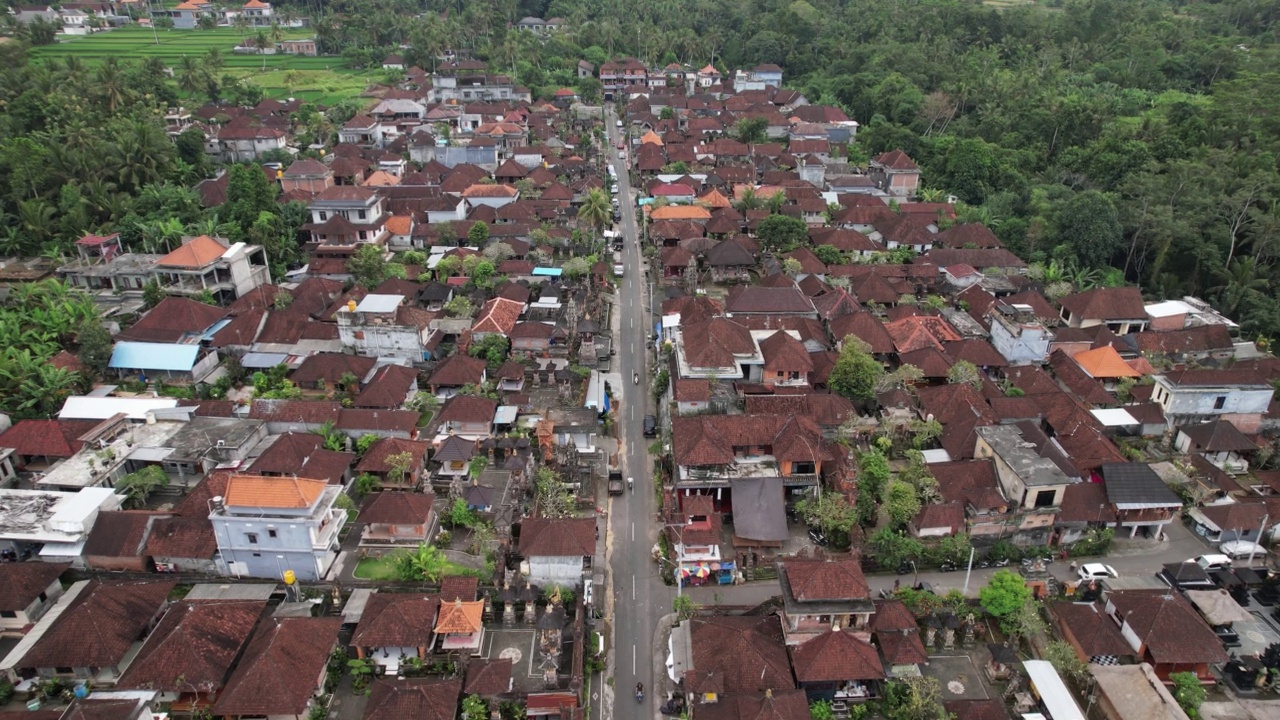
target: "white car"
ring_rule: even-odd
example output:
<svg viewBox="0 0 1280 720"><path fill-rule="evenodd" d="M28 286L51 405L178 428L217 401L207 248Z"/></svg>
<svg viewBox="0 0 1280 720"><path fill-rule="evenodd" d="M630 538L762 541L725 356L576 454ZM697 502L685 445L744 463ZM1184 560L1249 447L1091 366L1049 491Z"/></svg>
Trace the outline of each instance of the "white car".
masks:
<svg viewBox="0 0 1280 720"><path fill-rule="evenodd" d="M1255 557L1261 557L1265 558L1267 554L1267 550L1259 544L1249 541L1237 540L1223 543L1219 546L1220 552L1232 558L1248 558L1251 554Z"/></svg>
<svg viewBox="0 0 1280 720"><path fill-rule="evenodd" d="M1083 581L1099 580L1109 578L1117 578L1118 574L1114 568L1108 565L1097 563L1089 563L1081 566L1077 571L1079 578Z"/></svg>

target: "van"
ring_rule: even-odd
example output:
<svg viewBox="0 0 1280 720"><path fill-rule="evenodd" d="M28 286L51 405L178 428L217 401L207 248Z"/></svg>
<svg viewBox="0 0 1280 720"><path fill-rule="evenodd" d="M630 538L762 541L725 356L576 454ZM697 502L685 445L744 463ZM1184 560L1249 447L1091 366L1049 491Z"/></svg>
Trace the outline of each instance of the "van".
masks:
<svg viewBox="0 0 1280 720"><path fill-rule="evenodd" d="M1206 571L1222 569L1230 569L1232 566L1232 561L1230 557L1222 554L1206 554L1194 558L1189 562L1193 562Z"/></svg>
<svg viewBox="0 0 1280 720"><path fill-rule="evenodd" d="M621 119L617 119L619 120L616 120L616 126L617 128L621 128L623 127L623 123Z"/></svg>
<svg viewBox="0 0 1280 720"><path fill-rule="evenodd" d="M620 264L614 264L613 268L613 272L615 277L623 277L625 270L624 265L619 263Z"/></svg>

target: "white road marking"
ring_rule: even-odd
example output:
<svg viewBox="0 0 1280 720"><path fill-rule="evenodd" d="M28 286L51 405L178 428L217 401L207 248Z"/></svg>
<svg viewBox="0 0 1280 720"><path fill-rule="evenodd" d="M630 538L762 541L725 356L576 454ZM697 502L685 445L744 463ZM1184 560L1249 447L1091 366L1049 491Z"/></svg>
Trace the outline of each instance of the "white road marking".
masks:
<svg viewBox="0 0 1280 720"><path fill-rule="evenodd" d="M633 586L632 599L635 600L636 598L636 578L634 574L633 575Z"/></svg>
<svg viewBox="0 0 1280 720"><path fill-rule="evenodd" d="M633 675L638 674L637 655L636 648L638 647L633 643Z"/></svg>
<svg viewBox="0 0 1280 720"><path fill-rule="evenodd" d="M631 539L633 543L635 539L635 525L634 520L631 524Z"/></svg>

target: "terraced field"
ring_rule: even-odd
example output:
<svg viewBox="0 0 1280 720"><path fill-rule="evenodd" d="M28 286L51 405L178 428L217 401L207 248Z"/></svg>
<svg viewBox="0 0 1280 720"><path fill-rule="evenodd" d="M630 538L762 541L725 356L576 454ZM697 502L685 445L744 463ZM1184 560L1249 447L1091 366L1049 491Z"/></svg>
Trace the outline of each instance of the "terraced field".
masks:
<svg viewBox="0 0 1280 720"><path fill-rule="evenodd" d="M58 60L73 55L92 67L111 55L125 60L158 57L171 67L176 67L184 55L202 56L211 48L219 48L223 52L224 64L222 72L251 80L263 89L267 96L276 98L297 97L311 101L329 104L359 95L369 84L383 80L380 72L346 70L338 57L305 57L289 55L241 55L230 52L242 39L241 33L231 28L208 30L156 30L135 27L122 29L81 37L60 38L55 45L33 48L32 55L38 61ZM311 37L306 30L294 30L285 32L284 40Z"/></svg>

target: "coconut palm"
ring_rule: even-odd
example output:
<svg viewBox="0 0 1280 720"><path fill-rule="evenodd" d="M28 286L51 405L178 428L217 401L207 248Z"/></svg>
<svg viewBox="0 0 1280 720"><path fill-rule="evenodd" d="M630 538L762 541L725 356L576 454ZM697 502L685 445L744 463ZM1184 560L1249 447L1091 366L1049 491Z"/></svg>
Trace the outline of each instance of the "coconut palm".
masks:
<svg viewBox="0 0 1280 720"><path fill-rule="evenodd" d="M583 204L579 209L578 214L579 220L586 223L600 233L612 218L612 208L610 200L602 188L593 188L588 193Z"/></svg>
<svg viewBox="0 0 1280 720"><path fill-rule="evenodd" d="M106 103L109 112L114 113L118 107L126 102L130 94L126 79L116 57L108 56L95 72L95 83L98 93Z"/></svg>
<svg viewBox="0 0 1280 720"><path fill-rule="evenodd" d="M1228 268L1218 273L1219 282L1217 286L1210 288L1209 292L1217 297L1219 310L1228 315L1234 315L1251 295L1264 292L1269 288L1270 282L1265 275L1265 269L1259 267L1256 257L1236 257Z"/></svg>

